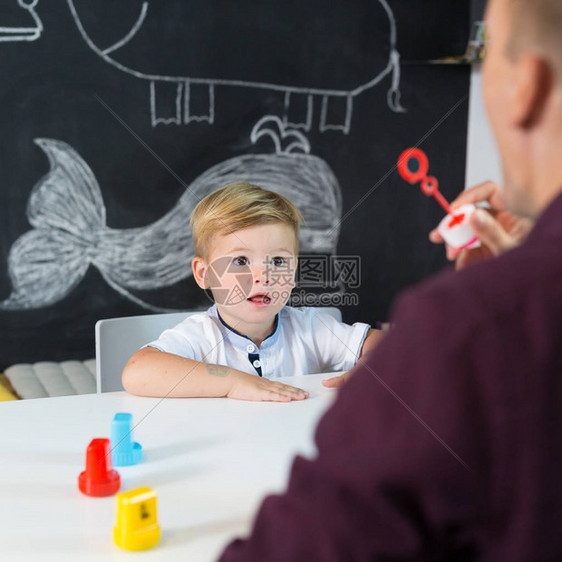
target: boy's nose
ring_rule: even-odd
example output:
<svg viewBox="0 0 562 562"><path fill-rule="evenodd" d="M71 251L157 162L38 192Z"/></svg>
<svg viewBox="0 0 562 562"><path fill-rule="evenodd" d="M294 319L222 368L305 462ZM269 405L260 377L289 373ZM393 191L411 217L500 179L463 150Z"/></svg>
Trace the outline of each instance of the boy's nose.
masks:
<svg viewBox="0 0 562 562"><path fill-rule="evenodd" d="M260 266L260 267L255 268L253 273L254 275L254 282L255 284L260 283L266 285L270 284L269 283L269 273L267 268L265 267Z"/></svg>

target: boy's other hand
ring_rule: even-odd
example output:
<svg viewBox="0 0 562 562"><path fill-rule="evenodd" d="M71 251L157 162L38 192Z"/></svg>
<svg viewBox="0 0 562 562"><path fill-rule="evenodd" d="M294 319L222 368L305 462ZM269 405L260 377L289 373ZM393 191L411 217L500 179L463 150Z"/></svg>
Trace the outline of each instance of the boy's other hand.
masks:
<svg viewBox="0 0 562 562"><path fill-rule="evenodd" d="M228 398L253 401L270 401L287 402L295 400L302 400L308 398L309 393L301 389L272 380L245 373L239 372L234 375L234 381L231 388L227 394Z"/></svg>
<svg viewBox="0 0 562 562"><path fill-rule="evenodd" d="M352 371L347 371L341 375L327 379L322 381L323 386L330 388L341 388L347 381L351 377Z"/></svg>
<svg viewBox="0 0 562 562"><path fill-rule="evenodd" d="M452 261L456 261L456 269L461 269L470 264L479 262L502 253L517 246L523 242L533 225L531 220L513 215L506 210L501 197L499 186L493 182L489 181L467 190L460 194L451 205L452 210L469 203L475 204L485 202L489 203L490 209L478 209L471 217L470 224L482 243L479 248L460 250L446 246L447 258ZM429 235L430 240L435 243L444 243L443 239L435 228Z"/></svg>

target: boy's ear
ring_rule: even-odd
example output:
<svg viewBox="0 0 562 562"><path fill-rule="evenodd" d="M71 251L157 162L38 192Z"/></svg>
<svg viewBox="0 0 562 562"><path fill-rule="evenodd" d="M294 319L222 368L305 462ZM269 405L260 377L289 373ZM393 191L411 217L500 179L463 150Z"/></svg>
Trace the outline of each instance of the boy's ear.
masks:
<svg viewBox="0 0 562 562"><path fill-rule="evenodd" d="M206 278L207 265L205 260L201 257L195 256L192 261L192 269L194 278L196 282L201 289L205 289L209 288L209 283Z"/></svg>

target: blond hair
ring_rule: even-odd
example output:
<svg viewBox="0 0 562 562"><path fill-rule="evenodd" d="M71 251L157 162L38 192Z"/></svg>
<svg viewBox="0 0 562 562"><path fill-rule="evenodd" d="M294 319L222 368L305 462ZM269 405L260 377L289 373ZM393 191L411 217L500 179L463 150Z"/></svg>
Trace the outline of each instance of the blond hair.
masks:
<svg viewBox="0 0 562 562"><path fill-rule="evenodd" d="M562 2L558 0L509 0L512 22L508 47L510 56L517 58L526 50L536 50L550 62L555 70L557 80L562 79Z"/></svg>
<svg viewBox="0 0 562 562"><path fill-rule="evenodd" d="M279 194L245 182L236 182L224 186L208 195L199 202L193 211L190 218L195 255L203 258L207 257L211 240L216 234L229 234L246 228L269 223L280 223L291 227L295 233L296 249L298 251L299 234L302 217L298 209L291 201Z"/></svg>

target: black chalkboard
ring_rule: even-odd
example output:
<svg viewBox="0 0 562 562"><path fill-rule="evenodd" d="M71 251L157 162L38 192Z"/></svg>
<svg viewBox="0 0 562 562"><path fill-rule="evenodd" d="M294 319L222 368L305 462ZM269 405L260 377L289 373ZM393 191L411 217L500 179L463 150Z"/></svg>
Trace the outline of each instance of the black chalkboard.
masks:
<svg viewBox="0 0 562 562"><path fill-rule="evenodd" d="M471 0L471 21L480 21L484 19L485 10L487 2L487 0Z"/></svg>
<svg viewBox="0 0 562 562"><path fill-rule="evenodd" d="M459 0L416 2L409 0L308 0L298 2L202 0L5 0L0 8L0 139L0 369L13 363L94 357L94 322L100 318L207 307L208 299L195 285L190 274L189 213L199 198L228 181L244 178L283 192L301 206L306 220L301 248L309 264L321 265L332 286L321 287L311 268L300 275L306 293L339 295L345 321L385 321L396 293L446 266L443 251L427 242L427 233L443 216L437 204L400 179L394 168L401 150L418 143L427 153L444 195L450 199L463 188L470 67L423 64L429 60L464 52L470 27L470 3ZM355 306L342 304L342 292L355 296Z"/></svg>

